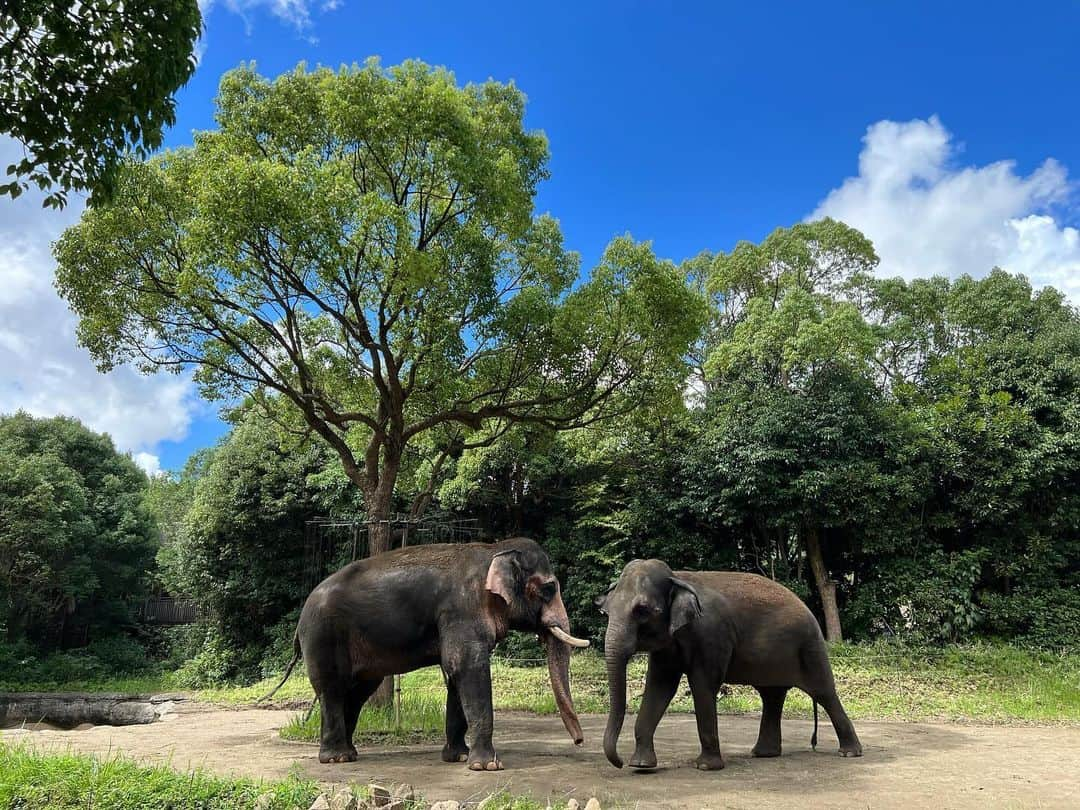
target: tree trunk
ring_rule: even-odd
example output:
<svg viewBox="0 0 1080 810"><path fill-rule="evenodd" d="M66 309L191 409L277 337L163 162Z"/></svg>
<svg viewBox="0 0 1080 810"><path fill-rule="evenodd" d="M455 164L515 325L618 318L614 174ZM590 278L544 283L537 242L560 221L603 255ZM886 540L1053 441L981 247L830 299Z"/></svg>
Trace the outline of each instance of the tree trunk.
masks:
<svg viewBox="0 0 1080 810"><path fill-rule="evenodd" d="M379 472L378 484L366 490L364 494L368 533L368 557L390 551L394 542L390 518L396 479L400 464L400 457L391 457L384 455L382 468ZM394 699L394 678L390 676L385 678L367 702L374 706L391 706Z"/></svg>
<svg viewBox="0 0 1080 810"><path fill-rule="evenodd" d="M808 558L822 603L825 619L825 635L827 640L831 642L843 641L841 625L836 598L836 584L829 576L825 566L817 527L807 527L803 532Z"/></svg>

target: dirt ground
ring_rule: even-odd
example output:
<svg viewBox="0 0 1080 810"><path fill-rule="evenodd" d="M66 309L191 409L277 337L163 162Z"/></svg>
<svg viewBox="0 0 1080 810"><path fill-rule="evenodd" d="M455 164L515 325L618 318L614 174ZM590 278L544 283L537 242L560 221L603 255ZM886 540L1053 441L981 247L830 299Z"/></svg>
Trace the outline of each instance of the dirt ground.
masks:
<svg viewBox="0 0 1080 810"><path fill-rule="evenodd" d="M217 772L280 779L296 767L301 774L326 782L408 782L430 799L476 800L501 788L558 803L573 795L583 801L594 794L609 806L638 808L845 807L903 808L1080 807L1080 727L1016 727L862 721L855 723L866 752L861 760L837 757L832 729L824 725L818 752L809 750L810 722L784 720L785 751L779 759L752 759L749 754L757 733L757 717L721 717L721 739L728 766L720 772L699 772L689 762L699 752L693 716L667 715L657 731L656 747L660 768L648 773L610 767L600 750L604 716L582 716L586 745L575 750L557 718L497 713L495 742L506 771L474 774L461 765L441 763L436 745L361 750L358 763L320 766L315 745L281 741L276 731L294 713L269 710L230 710L189 704L168 720L148 725L120 727L99 726L70 731L43 729L0 732L4 740L26 740L39 749L66 749L103 754L121 752L145 761L170 763L175 768L203 767ZM626 719L620 750L626 760L632 750L633 716Z"/></svg>

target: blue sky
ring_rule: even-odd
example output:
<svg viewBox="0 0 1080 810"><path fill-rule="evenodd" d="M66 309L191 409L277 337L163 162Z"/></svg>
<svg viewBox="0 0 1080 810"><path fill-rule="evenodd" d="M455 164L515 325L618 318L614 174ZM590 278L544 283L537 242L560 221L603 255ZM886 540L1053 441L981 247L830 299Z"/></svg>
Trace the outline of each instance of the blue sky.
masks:
<svg viewBox="0 0 1080 810"><path fill-rule="evenodd" d="M722 250L811 216L831 214L865 230L879 248L883 272L900 275L986 273L995 263L1028 274L1036 284L1054 283L1080 302L1080 216L1069 170L1080 174L1080 109L1078 103L1080 3L830 3L717 4L601 3L498 4L444 3L379 4L349 0L208 0L199 71L179 95L178 122L167 138L168 146L190 143L192 131L212 127L213 99L220 73L250 59L264 75L277 75L300 61L335 66L377 55L388 65L410 57L451 68L460 81L514 80L529 97L527 123L546 132L550 142L552 176L539 193L538 208L559 217L567 242L589 268L612 237L625 232L653 241L657 253L678 261L703 249ZM222 433L213 408L199 402L188 385L178 378L139 381L133 371L111 391L65 349L57 362L86 396L71 396L76 414L110 433L147 463L171 470ZM38 413L65 406L28 374L0 387L0 412L23 406ZM94 396L106 396L108 418L94 419ZM32 222L48 235L57 224ZM6 346L0 319L0 364ZM155 412L165 425L154 433Z"/></svg>

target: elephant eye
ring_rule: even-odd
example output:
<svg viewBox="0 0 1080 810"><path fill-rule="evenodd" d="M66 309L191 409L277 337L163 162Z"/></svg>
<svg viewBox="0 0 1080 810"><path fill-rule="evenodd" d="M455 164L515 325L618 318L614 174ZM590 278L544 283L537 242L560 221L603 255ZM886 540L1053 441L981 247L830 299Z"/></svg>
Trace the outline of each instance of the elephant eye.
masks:
<svg viewBox="0 0 1080 810"><path fill-rule="evenodd" d="M555 597L557 590L557 584L553 581L542 584L539 590L541 598L546 602L550 602Z"/></svg>

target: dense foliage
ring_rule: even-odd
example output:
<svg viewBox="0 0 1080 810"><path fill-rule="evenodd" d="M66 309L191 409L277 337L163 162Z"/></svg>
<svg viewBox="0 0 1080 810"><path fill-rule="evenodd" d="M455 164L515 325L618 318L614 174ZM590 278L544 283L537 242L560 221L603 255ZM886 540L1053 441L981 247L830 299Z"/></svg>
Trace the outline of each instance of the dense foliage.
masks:
<svg viewBox="0 0 1080 810"><path fill-rule="evenodd" d="M590 599L629 558L657 556L680 568L739 568L779 579L806 598L828 625L827 597L835 600L835 628L861 639L883 634L933 642L993 635L1053 648L1080 644L1080 422L1080 318L1055 290L1033 291L1025 279L996 270L984 279L875 280L873 247L844 225L827 221L778 231L760 245L740 245L730 254L697 257L685 266L689 282L712 291L712 320L700 346L698 405L679 417L636 415L634 421L559 437L541 434L464 454L439 492L444 504L481 517L494 531L523 527L542 537L564 567L568 605L579 626L599 629Z"/></svg>
<svg viewBox="0 0 1080 810"><path fill-rule="evenodd" d="M175 122L173 94L188 80L195 68L194 45L203 25L197 0L81 0L18 0L0 4L0 133L11 135L26 148L25 157L5 170L11 181L0 185L0 195L18 196L31 183L50 192L44 203L62 207L70 190L89 191L93 202L111 193L120 162L129 151L143 157L160 147L164 129Z"/></svg>
<svg viewBox="0 0 1080 810"><path fill-rule="evenodd" d="M329 497L314 475L331 464L323 445L312 443L288 453L267 423L253 414L239 424L202 464L192 488L192 497L172 541L162 546L158 559L162 581L171 592L196 595L205 613L203 626L194 630L193 658L186 663L182 672L185 685L201 685L257 675L267 651L275 646L290 651L299 606L304 598L304 522L318 513ZM191 470L172 485L182 492L192 476Z"/></svg>
<svg viewBox="0 0 1080 810"><path fill-rule="evenodd" d="M8 642L29 654L82 645L89 639L112 635L132 625L133 611L149 583L157 541L155 525L143 503L147 478L128 456L117 453L109 437L93 433L74 420L65 418L39 419L20 413L0 418L0 623ZM131 657L130 647L119 641L102 650L110 669L124 670L122 659Z"/></svg>

